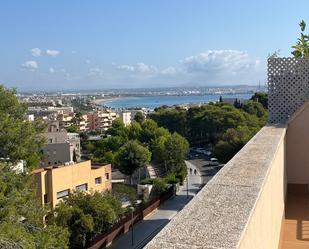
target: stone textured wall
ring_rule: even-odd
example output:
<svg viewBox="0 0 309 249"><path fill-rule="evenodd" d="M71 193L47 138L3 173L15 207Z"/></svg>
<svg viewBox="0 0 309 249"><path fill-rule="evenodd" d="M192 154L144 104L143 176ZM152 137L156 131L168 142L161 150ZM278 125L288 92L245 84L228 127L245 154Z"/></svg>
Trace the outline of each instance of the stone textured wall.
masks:
<svg viewBox="0 0 309 249"><path fill-rule="evenodd" d="M284 199L285 191L284 168L285 161L284 150L285 126L266 126L244 146L242 150L219 171L212 179L171 221L145 248L150 249L253 249L265 249L278 248L280 235L282 217L284 210Z"/></svg>
<svg viewBox="0 0 309 249"><path fill-rule="evenodd" d="M269 113L269 123L286 123L290 116L309 98L309 59L289 57L287 58L272 58L268 59L268 73Z"/></svg>

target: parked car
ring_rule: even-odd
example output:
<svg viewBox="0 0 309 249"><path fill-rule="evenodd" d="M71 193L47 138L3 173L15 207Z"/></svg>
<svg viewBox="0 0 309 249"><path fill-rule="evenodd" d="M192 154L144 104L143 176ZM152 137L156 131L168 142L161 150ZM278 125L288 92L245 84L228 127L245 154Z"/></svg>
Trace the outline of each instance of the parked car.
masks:
<svg viewBox="0 0 309 249"><path fill-rule="evenodd" d="M215 166L219 165L219 163L217 158L211 158L210 160L210 164L209 165Z"/></svg>

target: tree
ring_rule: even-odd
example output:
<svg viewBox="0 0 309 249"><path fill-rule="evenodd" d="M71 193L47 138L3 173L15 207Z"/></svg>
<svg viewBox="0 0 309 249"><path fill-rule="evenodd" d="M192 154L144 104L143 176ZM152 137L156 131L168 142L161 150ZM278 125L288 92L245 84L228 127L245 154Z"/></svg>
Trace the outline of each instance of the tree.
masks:
<svg viewBox="0 0 309 249"><path fill-rule="evenodd" d="M257 92L251 97L251 101L252 100L256 102L261 103L263 105L264 109L268 109L268 94L263 92Z"/></svg>
<svg viewBox="0 0 309 249"><path fill-rule="evenodd" d="M26 105L18 102L16 96L16 91L8 89L1 85L0 86L0 158L6 159L10 162L15 163L21 160L25 160L28 168L30 170L37 166L41 157L40 151L45 139L39 134L44 131L45 126L40 122L31 122L25 120L26 109Z"/></svg>
<svg viewBox="0 0 309 249"><path fill-rule="evenodd" d="M233 128L227 129L227 130L222 137L222 139L215 145L214 150L214 154L220 161L225 163L229 161L250 139L252 135L252 134L248 128L242 127L238 127L237 129Z"/></svg>
<svg viewBox="0 0 309 249"><path fill-rule="evenodd" d="M124 138L126 137L127 139L127 134L128 130L126 128L124 124L121 120L117 118L113 121L112 126L109 130L108 128L107 134L113 136L119 136Z"/></svg>
<svg viewBox="0 0 309 249"><path fill-rule="evenodd" d="M135 121L133 122L132 122L130 126L126 127L128 128L128 136L130 140L140 140L141 132L142 134L142 129L140 123L136 121Z"/></svg>
<svg viewBox="0 0 309 249"><path fill-rule="evenodd" d="M37 200L33 186L33 176L29 174L25 175L16 173L6 164L1 163L0 166L0 216L0 248L27 248L31 249L44 248L68 248L68 231L53 224L45 226L43 222L43 218L47 213L46 211ZM6 243L7 247L2 246Z"/></svg>
<svg viewBox="0 0 309 249"><path fill-rule="evenodd" d="M189 150L189 144L186 139L181 136L177 133L176 132L167 138L165 142L165 150L162 156L164 159L168 171L176 172L181 169L182 165L183 167L185 157L186 157Z"/></svg>
<svg viewBox="0 0 309 249"><path fill-rule="evenodd" d="M107 192L103 194L98 192L91 193L81 192L74 192L69 194L69 196L57 205L54 211L54 221L57 225L62 227L70 232L70 248L76 248L85 247L89 242L92 239L97 235L105 232L123 215L125 210L121 206L121 202L114 196L111 193Z"/></svg>
<svg viewBox="0 0 309 249"><path fill-rule="evenodd" d="M264 108L262 104L257 102L250 101L244 105L243 106L243 110L248 113L252 115L254 115L258 117L259 118L263 118L267 119L267 112Z"/></svg>
<svg viewBox="0 0 309 249"><path fill-rule="evenodd" d="M0 85L0 156L2 159L0 166L0 248L28 248L32 249L41 248L68 248L68 231L53 224L45 226L43 222L43 217L47 214L47 210L43 208L36 198L35 192L33 175L24 173L19 173L14 170L17 161L21 160L25 160L26 164L26 170L30 171L38 164L40 157L40 150L44 140L40 134L44 130L44 126L38 122L29 122L25 120L26 106L18 102L15 90L7 89Z"/></svg>
<svg viewBox="0 0 309 249"><path fill-rule="evenodd" d="M122 173L130 177L130 182L132 185L132 176L136 170L137 170L144 167L150 162L151 158L151 152L146 148L141 145L136 141L128 141L127 143L120 148L116 156L115 161L116 166L120 171Z"/></svg>
<svg viewBox="0 0 309 249"><path fill-rule="evenodd" d="M303 19L299 24L301 31L300 38L298 38L298 40L295 45L292 46L293 50L294 49L291 53L296 57L305 57L309 56L309 36L304 34L303 31L304 33L306 26L306 24Z"/></svg>
<svg viewBox="0 0 309 249"><path fill-rule="evenodd" d="M134 117L134 121L135 121L141 124L144 122L145 118L144 114L141 112L137 112Z"/></svg>
<svg viewBox="0 0 309 249"><path fill-rule="evenodd" d="M67 129L66 127L67 132L72 133L77 133L78 132L78 128L75 124L71 124Z"/></svg>

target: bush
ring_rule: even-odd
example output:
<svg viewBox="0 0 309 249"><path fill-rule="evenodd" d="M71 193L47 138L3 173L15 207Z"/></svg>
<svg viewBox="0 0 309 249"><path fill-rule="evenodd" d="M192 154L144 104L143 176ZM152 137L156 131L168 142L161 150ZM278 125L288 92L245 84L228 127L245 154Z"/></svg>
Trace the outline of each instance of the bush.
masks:
<svg viewBox="0 0 309 249"><path fill-rule="evenodd" d="M165 192L166 192L168 187L167 186L167 185L163 179L157 178L153 180L153 192L155 196L159 196Z"/></svg>
<svg viewBox="0 0 309 249"><path fill-rule="evenodd" d="M141 179L140 184L143 185L149 184L152 185L153 183L153 179L149 178L146 178L142 180Z"/></svg>
<svg viewBox="0 0 309 249"><path fill-rule="evenodd" d="M171 173L169 174L165 177L164 178L165 183L170 184L175 184L180 183L180 179L178 177L177 179L175 173Z"/></svg>

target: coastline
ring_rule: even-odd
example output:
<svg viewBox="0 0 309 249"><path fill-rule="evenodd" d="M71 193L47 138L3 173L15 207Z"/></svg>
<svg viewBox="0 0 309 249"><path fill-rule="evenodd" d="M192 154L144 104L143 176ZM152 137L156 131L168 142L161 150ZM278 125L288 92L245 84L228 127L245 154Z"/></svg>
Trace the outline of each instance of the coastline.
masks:
<svg viewBox="0 0 309 249"><path fill-rule="evenodd" d="M216 94L211 94L207 95L196 95L192 96L188 95L184 95L178 96L180 95L152 96L109 96L105 98L100 98L92 101L95 105L106 106L112 105L108 108L117 109L140 108L144 108L153 109L160 106L167 105L165 106L186 105L205 104L211 102L215 102L219 100L219 96L221 96L228 99L233 98L248 99L253 95L249 94L226 94L222 95Z"/></svg>
<svg viewBox="0 0 309 249"><path fill-rule="evenodd" d="M127 98L125 97L108 97L106 98L102 98L94 100L92 102L97 105L101 105L101 106L111 101L122 99Z"/></svg>

